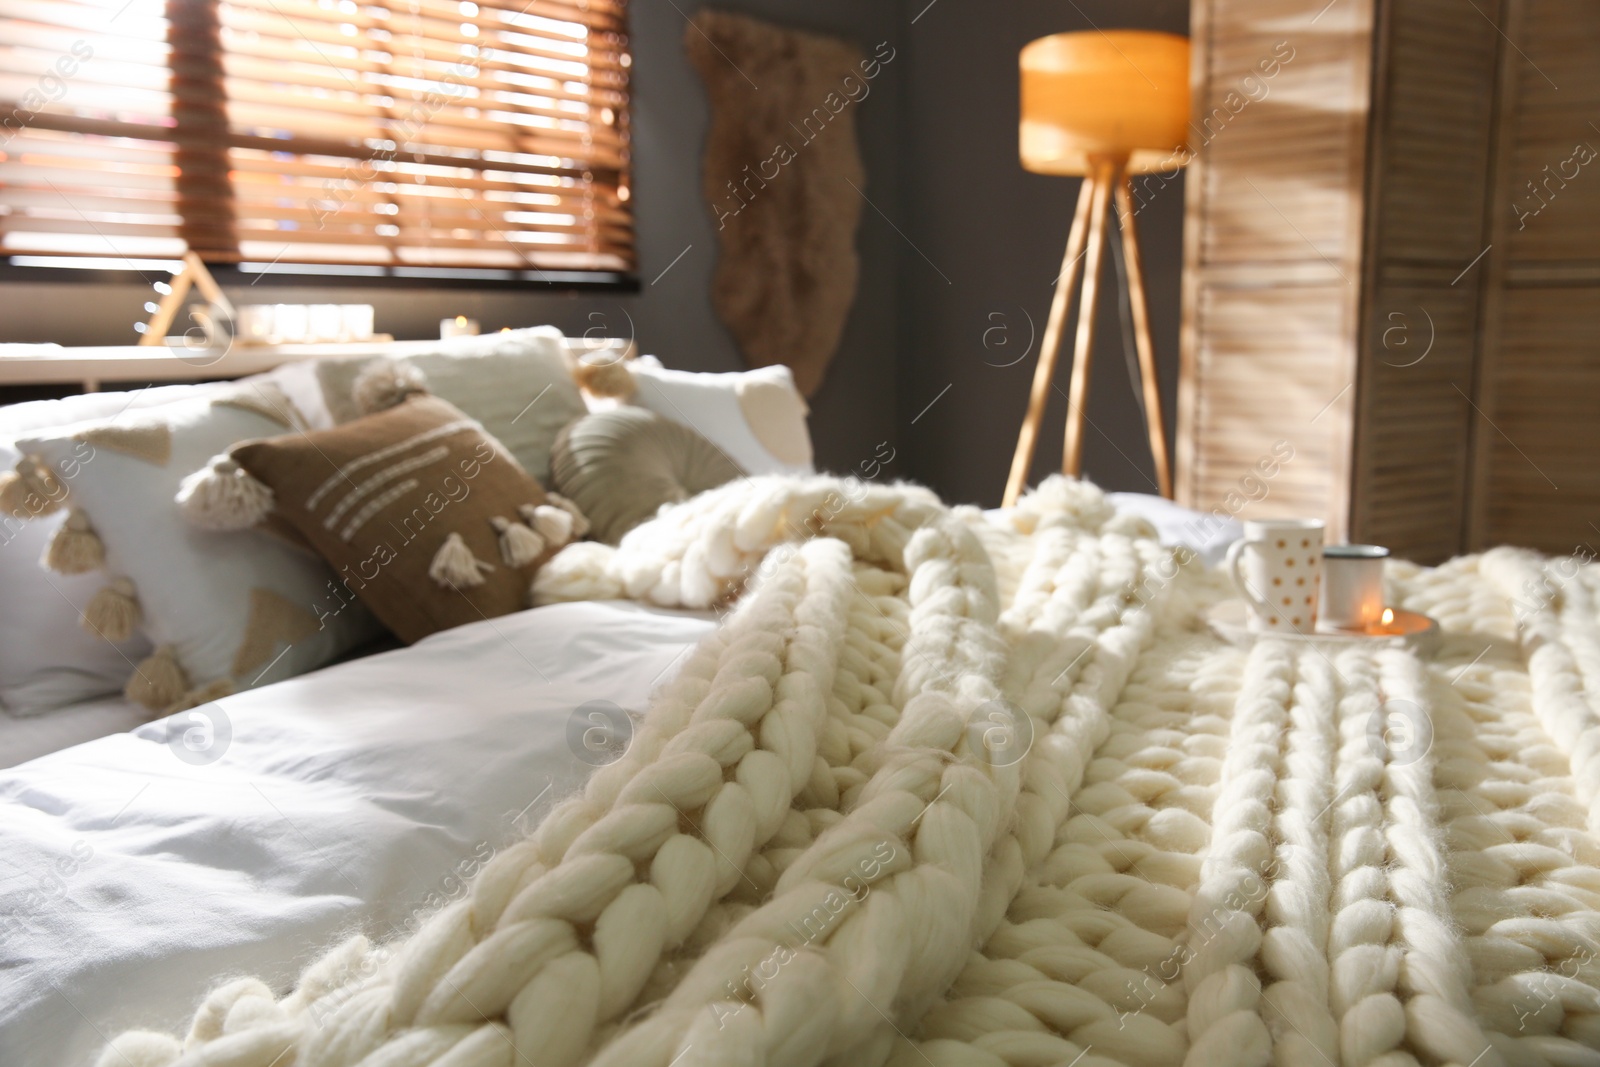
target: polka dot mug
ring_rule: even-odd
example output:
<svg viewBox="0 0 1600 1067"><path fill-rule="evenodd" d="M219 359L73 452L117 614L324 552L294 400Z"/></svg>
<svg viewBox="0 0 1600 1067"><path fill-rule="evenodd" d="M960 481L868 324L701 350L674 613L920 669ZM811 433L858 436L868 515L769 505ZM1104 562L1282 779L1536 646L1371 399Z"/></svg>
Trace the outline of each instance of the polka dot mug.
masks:
<svg viewBox="0 0 1600 1067"><path fill-rule="evenodd" d="M1319 520L1245 520L1244 538L1230 547L1225 564L1233 582L1251 609L1249 627L1259 633L1308 634L1316 630L1325 523Z"/></svg>

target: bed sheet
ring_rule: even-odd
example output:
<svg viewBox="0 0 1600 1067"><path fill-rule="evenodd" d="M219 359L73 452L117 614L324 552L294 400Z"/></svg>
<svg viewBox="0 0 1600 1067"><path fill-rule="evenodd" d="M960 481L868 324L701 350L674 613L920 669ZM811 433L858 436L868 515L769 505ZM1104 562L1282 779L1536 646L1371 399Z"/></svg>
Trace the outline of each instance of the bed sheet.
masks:
<svg viewBox="0 0 1600 1067"><path fill-rule="evenodd" d="M110 734L130 730L150 719L150 710L137 706L118 695L92 699L41 714L23 717L0 713L0 769L8 768L49 753Z"/></svg>
<svg viewBox="0 0 1600 1067"><path fill-rule="evenodd" d="M33 760L0 773L0 1061L18 1067L92 1063L104 1037L134 1026L180 1031L216 975L260 973L287 992L301 967L331 943L357 931L385 941L404 933L414 916L463 893L465 880L488 856L519 836L627 742L632 718L715 624L710 616L600 601L540 608L437 634L412 647L348 662Z"/></svg>

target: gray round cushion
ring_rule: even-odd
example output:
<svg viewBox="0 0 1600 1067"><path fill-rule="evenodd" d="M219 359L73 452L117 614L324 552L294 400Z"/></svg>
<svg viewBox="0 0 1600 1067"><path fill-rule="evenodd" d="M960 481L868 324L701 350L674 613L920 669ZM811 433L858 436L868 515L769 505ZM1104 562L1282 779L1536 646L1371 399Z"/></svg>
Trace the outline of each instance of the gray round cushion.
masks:
<svg viewBox="0 0 1600 1067"><path fill-rule="evenodd" d="M590 521L594 538L615 545L625 533L653 516L663 504L679 502L742 476L745 472L712 443L691 428L639 407L624 407L587 415L568 425L557 438L552 453L552 476L556 491L572 500Z"/></svg>

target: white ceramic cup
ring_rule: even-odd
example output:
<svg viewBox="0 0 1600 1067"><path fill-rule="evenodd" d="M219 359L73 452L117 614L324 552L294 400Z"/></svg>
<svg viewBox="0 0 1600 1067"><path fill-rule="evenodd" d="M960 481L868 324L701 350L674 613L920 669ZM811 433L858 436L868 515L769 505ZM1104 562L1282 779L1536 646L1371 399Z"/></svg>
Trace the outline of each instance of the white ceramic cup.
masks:
<svg viewBox="0 0 1600 1067"><path fill-rule="evenodd" d="M1321 520L1245 520L1243 539L1231 545L1225 562L1235 587L1250 607L1250 630L1266 633L1309 634L1315 630L1318 616L1319 579L1323 552L1324 524Z"/></svg>
<svg viewBox="0 0 1600 1067"><path fill-rule="evenodd" d="M1321 619L1328 626L1350 630L1365 630L1380 622L1385 602L1383 583L1384 562L1390 553L1387 548L1374 545L1330 545L1323 549L1323 582L1319 605Z"/></svg>

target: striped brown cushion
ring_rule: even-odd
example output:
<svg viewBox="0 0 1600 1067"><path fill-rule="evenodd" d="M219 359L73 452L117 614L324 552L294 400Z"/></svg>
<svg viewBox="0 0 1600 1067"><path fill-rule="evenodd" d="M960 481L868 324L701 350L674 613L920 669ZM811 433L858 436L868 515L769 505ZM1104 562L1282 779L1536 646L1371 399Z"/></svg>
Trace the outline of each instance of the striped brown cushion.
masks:
<svg viewBox="0 0 1600 1067"><path fill-rule="evenodd" d="M358 598L401 639L410 643L436 631L526 608L530 577L557 546L547 546L533 562L514 567L503 557L497 525L520 523L519 508L546 503L541 487L482 426L445 400L417 395L390 409L326 430L294 434L242 444L230 451L234 461L273 491L275 515L295 527L331 565L339 578L338 596ZM462 565L454 581L438 577L441 551Z"/></svg>

